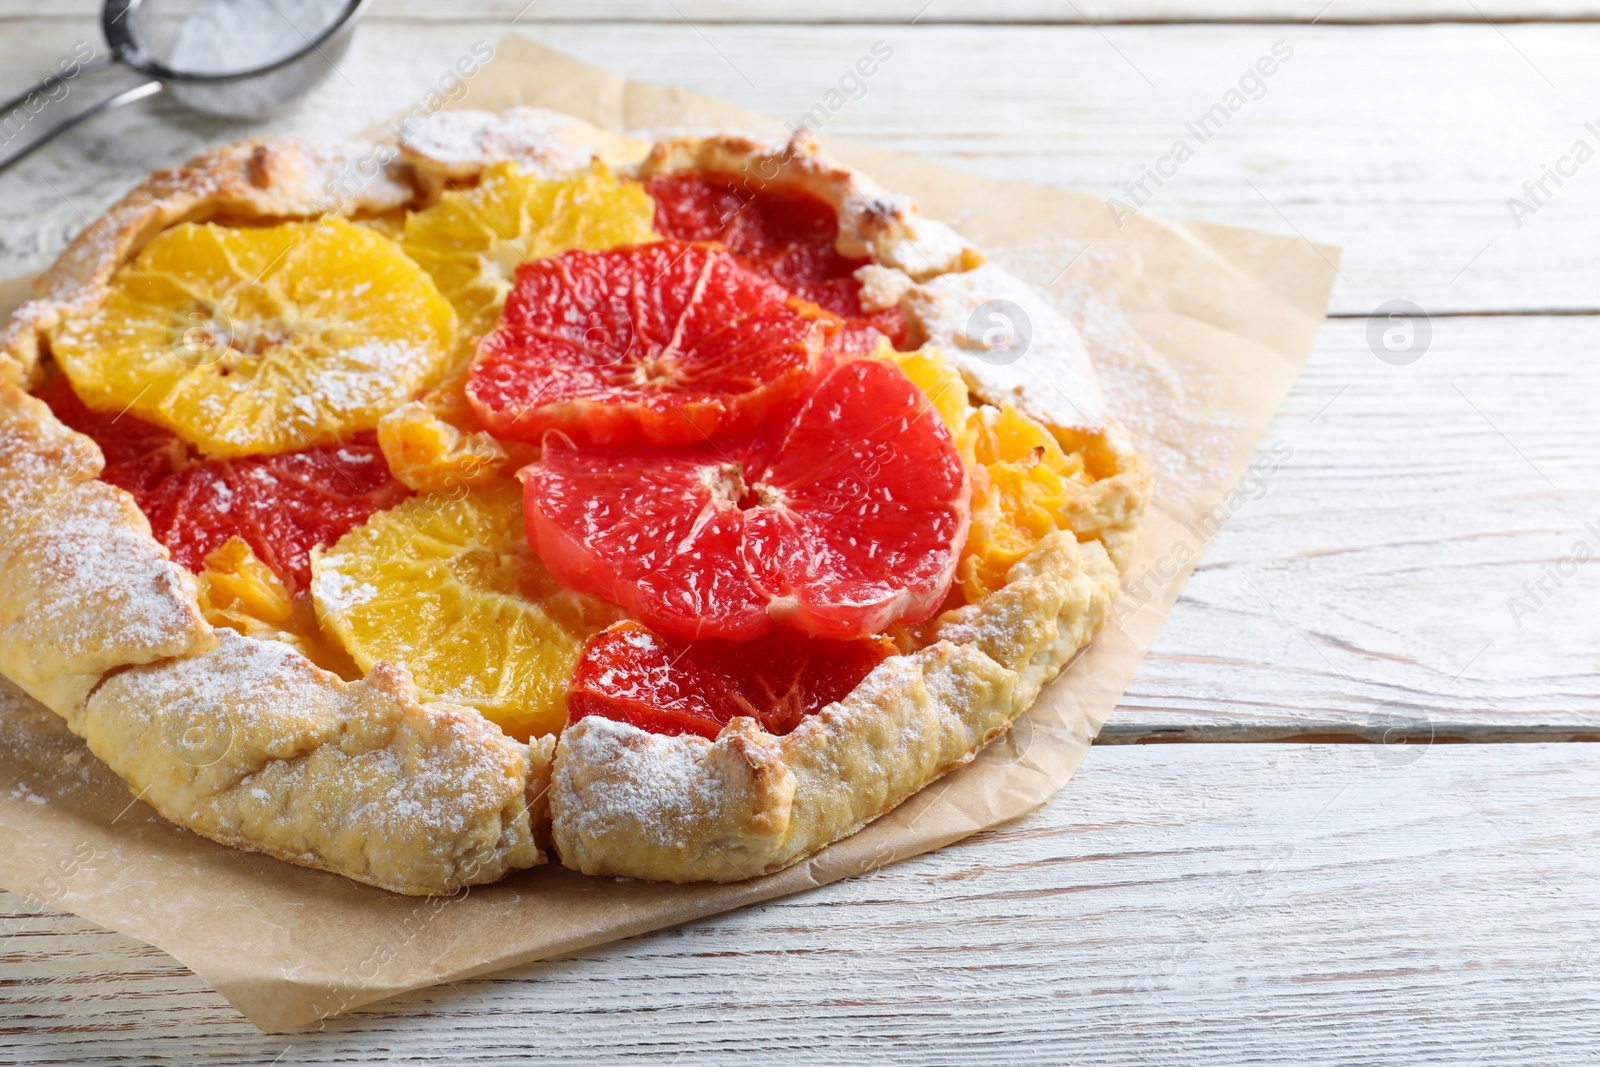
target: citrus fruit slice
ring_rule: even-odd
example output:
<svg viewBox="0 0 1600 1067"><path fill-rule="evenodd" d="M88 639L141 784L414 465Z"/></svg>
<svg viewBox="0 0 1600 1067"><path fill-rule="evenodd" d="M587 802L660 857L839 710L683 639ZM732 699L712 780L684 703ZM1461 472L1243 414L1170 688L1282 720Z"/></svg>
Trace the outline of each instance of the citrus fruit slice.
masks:
<svg viewBox="0 0 1600 1067"><path fill-rule="evenodd" d="M667 241L598 253L575 251L521 266L499 324L479 345L466 393L483 423L495 434L537 442L552 428L599 443L681 444L754 428L797 397L808 383L836 321L794 301L785 290L715 247Z"/></svg>
<svg viewBox="0 0 1600 1067"><path fill-rule="evenodd" d="M844 638L881 632L897 622L915 622L936 611L949 588L968 521L969 487L965 468L945 426L918 388L894 364L860 358L839 364L822 378L796 411L752 438L671 449L580 449L561 433L547 435L540 459L518 473L525 483L529 531L540 555L560 581L615 602L656 630L676 637L749 640L781 624L813 635Z"/></svg>
<svg viewBox="0 0 1600 1067"><path fill-rule="evenodd" d="M960 371L934 348L927 347L911 352L893 354L892 358L932 401L949 428L973 475L971 524L957 573L963 595L970 604L1003 586L1011 566L1025 556L1047 533L1072 527L1067 513L1094 481L1081 454L1065 452L1048 428L1008 404L974 406Z"/></svg>
<svg viewBox="0 0 1600 1067"><path fill-rule="evenodd" d="M893 353L888 356L930 400L950 431L954 443L971 467L973 463L977 431L972 425L975 413L968 387L955 365L944 358L937 349L925 347L914 351ZM977 492L974 488L975 508Z"/></svg>
<svg viewBox="0 0 1600 1067"><path fill-rule="evenodd" d="M978 409L974 423L977 433L974 450L977 464L987 472L986 507L982 520L976 519L958 578L970 603L1003 586L1011 566L1026 556L1041 539L1055 530L1073 530L1068 515L1072 505L1081 499L1094 480L1081 454L1064 452L1054 436L1045 426L1006 403L998 408L986 405Z"/></svg>
<svg viewBox="0 0 1600 1067"><path fill-rule="evenodd" d="M241 538L232 537L205 558L203 569L197 575L198 600L203 615L213 626L225 626L246 636L289 644L318 665L351 680L361 675L348 655L321 632L309 595L292 595L285 584L262 562Z"/></svg>
<svg viewBox="0 0 1600 1067"><path fill-rule="evenodd" d="M518 486L507 478L459 495L418 495L356 529L315 558L312 591L319 618L365 672L381 660L408 668L425 697L473 706L519 740L559 730L566 721L566 685L584 640L619 617L608 605L558 585L530 550L524 534Z"/></svg>
<svg viewBox="0 0 1600 1067"><path fill-rule="evenodd" d="M378 441L396 478L416 491L445 491L455 487L482 484L497 477L509 458L506 450L484 431L465 432L437 415L424 402L412 401L397 408L381 418L377 431Z"/></svg>
<svg viewBox="0 0 1600 1067"><path fill-rule="evenodd" d="M806 717L849 694L880 662L897 651L894 643L880 636L838 641L777 632L745 643L714 640L685 641L658 634L632 620L617 623L588 640L573 672L568 700L570 723L592 714L662 734L698 734L712 739L736 716L752 716L771 734L786 735Z"/></svg>
<svg viewBox="0 0 1600 1067"><path fill-rule="evenodd" d="M64 424L98 442L108 459L101 478L130 491L150 522L154 537L168 548L174 560L194 572L202 570L208 557L237 535L293 591L305 588L310 575L309 552L315 545L332 543L372 514L401 502L410 492L393 479L372 434L363 434L330 448L226 460L197 460L176 437L131 415L100 414L87 408L59 375L38 392Z"/></svg>
<svg viewBox="0 0 1600 1067"><path fill-rule="evenodd" d="M654 204L638 182L620 182L601 166L564 180L545 180L505 162L487 167L476 187L444 192L436 204L406 217L402 247L430 276L458 313L462 335L473 340L493 329L519 264L573 249L595 251L657 239L651 228Z"/></svg>
<svg viewBox="0 0 1600 1067"><path fill-rule="evenodd" d="M392 478L374 437L369 432L335 447L275 455L192 462L135 496L157 539L168 546L175 561L198 572L207 557L233 535L241 538L293 591L305 588L310 576L310 553L315 546L331 544L375 513L400 503L411 491Z"/></svg>
<svg viewBox="0 0 1600 1067"><path fill-rule="evenodd" d="M845 321L845 326L834 346L842 352L871 353L881 333L897 348L904 343L908 330L905 318L897 308L868 312L861 307L855 271L871 261L843 257L836 252L837 216L831 205L803 191L768 187L752 190L750 182L732 175L712 173L685 173L653 178L645 186L656 203L655 227L663 236L684 241L720 241L795 294Z"/></svg>
<svg viewBox="0 0 1600 1067"><path fill-rule="evenodd" d="M91 314L67 320L51 333L51 351L80 397L94 410L127 413L172 431L207 456L217 458L285 452L334 442L375 426L381 415L443 375L454 343L455 314L430 280L394 243L371 229L333 218L242 229L187 222L160 233L112 280L106 300Z"/></svg>

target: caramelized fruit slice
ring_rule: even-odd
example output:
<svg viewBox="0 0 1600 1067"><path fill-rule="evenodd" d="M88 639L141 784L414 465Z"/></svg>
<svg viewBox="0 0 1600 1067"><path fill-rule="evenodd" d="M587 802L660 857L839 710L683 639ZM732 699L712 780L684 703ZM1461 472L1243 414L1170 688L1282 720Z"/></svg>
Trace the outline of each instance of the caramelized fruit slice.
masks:
<svg viewBox="0 0 1600 1067"><path fill-rule="evenodd" d="M305 588L310 575L309 552L314 546L331 544L375 512L396 505L410 493L393 479L372 434L362 434L340 445L285 454L199 461L172 434L127 414L117 416L93 412L82 403L62 377L57 376L38 392L63 423L97 441L108 459L101 478L130 491L151 523L153 535L170 550L173 559L195 573L232 537L238 537L293 591Z"/></svg>
<svg viewBox="0 0 1600 1067"><path fill-rule="evenodd" d="M498 327L481 342L467 386L467 395L484 424L497 435L537 442L552 429L598 443L682 444L756 428L799 395L811 378L827 338L838 324L799 305L780 287L711 246L665 241L602 253L573 252L521 266Z"/></svg>
<svg viewBox="0 0 1600 1067"><path fill-rule="evenodd" d="M714 640L685 641L657 634L639 622L622 621L589 639L573 673L568 702L570 723L592 714L663 734L698 734L712 739L736 716L753 716L768 733L783 735L793 730L803 718L846 696L883 660L896 651L892 642L879 636L840 641L777 632L745 643Z"/></svg>
<svg viewBox="0 0 1600 1067"><path fill-rule="evenodd" d="M394 243L366 227L333 218L245 229L187 222L160 233L112 280L106 300L89 315L67 320L51 333L51 351L81 398L96 411L131 414L175 433L213 459L286 452L332 443L376 426L380 416L444 374L454 342L455 314L430 280Z"/></svg>
<svg viewBox="0 0 1600 1067"><path fill-rule="evenodd" d="M860 285L853 272L871 261L840 256L834 247L838 229L836 213L828 203L799 190L775 188L722 173L685 173L654 178L645 187L656 202L655 228L666 237L688 241L720 241L797 295L843 320L846 324L834 346L843 352L872 353L880 333L898 348L906 341L907 322L897 308L866 313L859 302Z"/></svg>
<svg viewBox="0 0 1600 1067"><path fill-rule="evenodd" d="M444 192L437 204L406 217L402 247L432 278L457 311L464 337L475 340L493 328L520 264L574 249L595 251L656 240L652 227L653 203L638 182L620 182L601 166L566 180L546 180L527 173L507 162L488 167L475 187Z"/></svg>
<svg viewBox="0 0 1600 1067"><path fill-rule="evenodd" d="M318 616L364 672L381 660L408 668L425 697L473 706L517 739L558 731L567 719L566 686L584 640L619 617L609 606L558 585L528 548L516 483L503 479L461 495L429 494L416 496L354 530L315 558L312 588Z"/></svg>
<svg viewBox="0 0 1600 1067"><path fill-rule="evenodd" d="M944 424L915 385L892 363L861 358L840 364L820 381L796 412L753 438L672 449L580 449L560 433L547 436L540 460L523 469L529 529L538 551L560 581L617 603L655 629L677 637L749 640L781 624L813 635L843 638L882 632L895 623L920 621L938 608L949 588L968 519L969 490L965 467Z"/></svg>

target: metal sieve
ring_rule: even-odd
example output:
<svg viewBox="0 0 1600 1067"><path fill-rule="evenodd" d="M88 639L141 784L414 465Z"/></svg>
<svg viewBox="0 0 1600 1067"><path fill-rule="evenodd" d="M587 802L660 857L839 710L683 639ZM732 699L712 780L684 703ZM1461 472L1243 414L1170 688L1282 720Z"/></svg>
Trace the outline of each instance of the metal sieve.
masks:
<svg viewBox="0 0 1600 1067"><path fill-rule="evenodd" d="M330 73L349 47L357 19L370 0L106 0L102 12L102 28L110 55L68 65L0 106L0 124L8 135L32 132L32 118L66 103L73 95L68 84L84 76L112 78L117 71L141 75L143 79L39 128L28 143L0 159L0 173L69 130L100 114L167 90L186 107L209 114L239 118L263 115L306 92Z"/></svg>

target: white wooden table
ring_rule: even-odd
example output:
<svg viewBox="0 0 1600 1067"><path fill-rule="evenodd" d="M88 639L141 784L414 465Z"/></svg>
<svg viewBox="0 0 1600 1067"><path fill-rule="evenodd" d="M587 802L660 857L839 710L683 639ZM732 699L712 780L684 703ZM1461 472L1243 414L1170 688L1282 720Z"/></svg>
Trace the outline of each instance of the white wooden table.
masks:
<svg viewBox="0 0 1600 1067"><path fill-rule="evenodd" d="M1330 322L1263 447L1286 441L1294 457L1218 537L1102 740L1185 743L1098 745L1067 792L1034 817L937 853L811 893L506 974L434 990L294 1036L262 1036L173 959L122 936L0 894L0 1063L683 1062L907 1063L1582 1063L1600 1057L1600 750L1577 742L1600 738L1600 565L1561 565L1580 541L1600 555L1600 161L1583 162L1518 220L1507 203L1584 141L1600 150L1600 4L1592 0L1132 0L1123 4L1034 0L822 0L806 5L690 0L543 0L522 11L517 27L558 48L646 80L686 85L776 115L800 115L873 40L890 41L895 56L826 129L989 173L1118 195L1278 40L1294 57L1150 202L1151 210L1292 233L1345 246ZM0 180L0 276L36 271L78 228L146 170L239 132L159 103L106 117ZM379 120L429 85L477 39L495 40L525 0L379 0L342 70L272 131L346 132ZM93 0L0 0L0 92L18 87L97 32ZM1398 368L1374 357L1367 316L1390 299L1412 300L1431 315L1432 343L1420 361Z"/></svg>

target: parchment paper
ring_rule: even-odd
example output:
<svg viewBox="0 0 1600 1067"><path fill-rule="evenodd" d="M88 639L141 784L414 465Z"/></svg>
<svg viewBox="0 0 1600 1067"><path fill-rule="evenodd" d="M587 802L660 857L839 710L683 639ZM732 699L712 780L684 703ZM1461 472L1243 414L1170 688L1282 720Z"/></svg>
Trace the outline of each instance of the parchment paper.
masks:
<svg viewBox="0 0 1600 1067"><path fill-rule="evenodd" d="M292 1029L401 992L534 961L814 887L930 850L1033 811L1067 783L1150 646L1218 520L1238 505L1237 488L1267 423L1298 373L1322 320L1338 251L1279 236L1137 215L1116 226L1104 201L1084 194L982 178L865 146L823 137L827 149L961 229L976 245L1050 294L1083 326L1111 399L1156 470L1157 490L1117 618L1044 694L1006 739L857 835L782 873L740 884L676 886L586 878L552 865L441 900L406 898L205 841L163 821L85 750L52 715L0 680L0 884L42 906L67 910L161 948L181 960L264 1030ZM783 124L689 92L629 82L518 37L506 37L457 105L495 109L524 103L559 108L612 128L734 129L781 137Z"/></svg>

